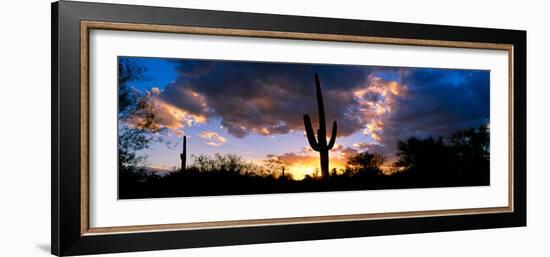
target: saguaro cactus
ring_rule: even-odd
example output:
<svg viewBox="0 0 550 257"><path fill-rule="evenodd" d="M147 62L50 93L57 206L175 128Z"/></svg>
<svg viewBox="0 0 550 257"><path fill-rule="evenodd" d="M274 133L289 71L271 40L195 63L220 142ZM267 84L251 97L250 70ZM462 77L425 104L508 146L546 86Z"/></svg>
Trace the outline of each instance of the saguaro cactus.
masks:
<svg viewBox="0 0 550 257"><path fill-rule="evenodd" d="M181 166L181 170L182 172L185 171L186 167L186 136L183 136L183 149L181 154L180 152Z"/></svg>
<svg viewBox="0 0 550 257"><path fill-rule="evenodd" d="M318 110L319 120L319 127L317 131L317 138L316 138L311 124L311 120L308 114L303 115L304 124L308 141L312 149L320 153L320 163L323 181L329 179L329 150L332 149L335 143L337 132L337 123L335 120L333 124L331 137L327 145L324 105L322 96L322 92L320 86L319 78L317 74L315 74L316 93L317 99Z"/></svg>

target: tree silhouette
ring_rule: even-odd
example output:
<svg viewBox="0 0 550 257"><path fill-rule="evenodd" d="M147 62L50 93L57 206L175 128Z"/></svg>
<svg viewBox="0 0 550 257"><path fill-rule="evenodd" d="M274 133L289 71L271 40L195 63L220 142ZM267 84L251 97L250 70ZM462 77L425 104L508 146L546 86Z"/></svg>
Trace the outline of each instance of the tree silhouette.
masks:
<svg viewBox="0 0 550 257"><path fill-rule="evenodd" d="M397 156L399 158L395 165L404 169L410 172L414 172L418 176L425 177L432 176L438 176L438 171L444 169L448 161L449 155L448 149L444 143L442 138L435 139L431 137L424 139L420 139L413 137L405 141L398 142L398 151Z"/></svg>
<svg viewBox="0 0 550 257"><path fill-rule="evenodd" d="M151 141L155 140L155 134L163 134L167 130L162 128L153 111L154 107L151 102L151 95L147 93L143 94L129 86L129 83L134 81L147 80L145 76L146 69L137 61L121 58L118 64L118 148L119 170L123 171L135 171L139 163L143 161L145 157L136 155L136 151L144 149L148 147Z"/></svg>
<svg viewBox="0 0 550 257"><path fill-rule="evenodd" d="M483 171L490 170L490 141L489 130L487 126L481 126L476 129L473 128L459 131L450 136L448 142L451 155L452 166L456 171L460 177L460 179L472 181L479 183L489 183L489 173Z"/></svg>
<svg viewBox="0 0 550 257"><path fill-rule="evenodd" d="M147 80L147 79L144 75L147 69L137 61L132 59L120 58L118 64L118 104L119 114L127 115L129 113L124 111L131 107L135 104L135 100L140 96L139 92L129 87L129 83L134 81Z"/></svg>
<svg viewBox="0 0 550 257"><path fill-rule="evenodd" d="M379 167L386 161L385 157L379 154L372 154L368 152L363 152L351 157L347 161L346 167L345 171L346 171L348 175L355 176L377 176L381 175L382 171Z"/></svg>
<svg viewBox="0 0 550 257"><path fill-rule="evenodd" d="M317 137L316 139L312 127L311 120L308 114L305 114L303 117L305 129L308 141L312 149L320 153L320 163L323 180L327 180L329 177L329 150L332 149L335 143L337 132L337 123L338 122L334 121L330 140L327 145L326 132L325 115L324 108L324 104L322 96L322 92L320 86L319 78L317 74L315 74L315 79L317 102L318 107L319 123L319 127L317 131Z"/></svg>
<svg viewBox="0 0 550 257"><path fill-rule="evenodd" d="M436 139L432 138L419 139L414 137L410 138L406 141L402 141L398 142L398 159L394 166L399 168L403 176L407 177L409 183L416 183L421 185L432 184L437 184L441 185L448 184L462 184L469 183L473 185L489 184L489 134L487 126L480 126L478 129L472 129L460 130L445 139L441 138Z"/></svg>

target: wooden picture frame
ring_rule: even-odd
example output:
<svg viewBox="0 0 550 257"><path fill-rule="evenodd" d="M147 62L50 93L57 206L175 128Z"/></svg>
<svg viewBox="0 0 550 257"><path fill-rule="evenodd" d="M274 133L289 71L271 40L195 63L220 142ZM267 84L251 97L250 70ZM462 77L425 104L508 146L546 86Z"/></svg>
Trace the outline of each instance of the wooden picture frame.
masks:
<svg viewBox="0 0 550 257"><path fill-rule="evenodd" d="M367 21L229 12L61 1L52 4L52 251L52 255L72 255L212 246L385 235L522 226L526 225L526 31ZM91 30L133 31L263 38L299 39L303 40L425 46L476 49L500 49L509 53L509 93L508 206L500 207L416 211L242 220L197 222L172 224L101 227L90 227L89 196L89 66L89 34Z"/></svg>

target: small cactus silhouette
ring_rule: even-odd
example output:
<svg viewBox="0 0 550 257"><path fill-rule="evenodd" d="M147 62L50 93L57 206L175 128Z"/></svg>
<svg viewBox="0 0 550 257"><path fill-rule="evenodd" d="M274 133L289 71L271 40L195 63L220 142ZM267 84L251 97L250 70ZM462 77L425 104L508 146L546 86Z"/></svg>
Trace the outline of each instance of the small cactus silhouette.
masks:
<svg viewBox="0 0 550 257"><path fill-rule="evenodd" d="M316 93L317 99L318 110L319 120L319 128L317 131L317 138L316 138L312 127L311 120L308 114L305 114L303 117L305 129L308 141L312 149L320 153L320 162L323 181L329 179L329 150L332 149L335 143L337 132L337 122L333 121L332 133L329 141L327 145L326 132L325 115L324 108L324 104L322 96L322 92L320 86L319 78L317 74L315 74Z"/></svg>
<svg viewBox="0 0 550 257"><path fill-rule="evenodd" d="M181 166L181 171L184 172L186 168L186 136L183 136L183 149L181 154L180 152Z"/></svg>

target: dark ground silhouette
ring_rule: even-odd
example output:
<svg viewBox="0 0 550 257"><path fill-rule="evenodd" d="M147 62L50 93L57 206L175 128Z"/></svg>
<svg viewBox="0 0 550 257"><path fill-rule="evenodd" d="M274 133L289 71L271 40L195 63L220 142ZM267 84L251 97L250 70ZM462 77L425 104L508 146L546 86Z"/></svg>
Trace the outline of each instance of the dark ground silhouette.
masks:
<svg viewBox="0 0 550 257"><path fill-rule="evenodd" d="M485 125L475 129L470 129L459 131L447 138L428 138L424 139L412 138L398 143L397 161L393 164L394 173L387 175L379 168L385 160L383 156L375 153L363 152L349 158L345 169L331 171L328 179L324 180L321 176L307 176L302 180L293 180L290 176L271 173L256 169L236 155L194 156L192 164L183 172L176 168L164 177L135 166L119 166L119 199L167 197L222 195L281 193L360 190L440 187L477 186L489 185L489 133Z"/></svg>

